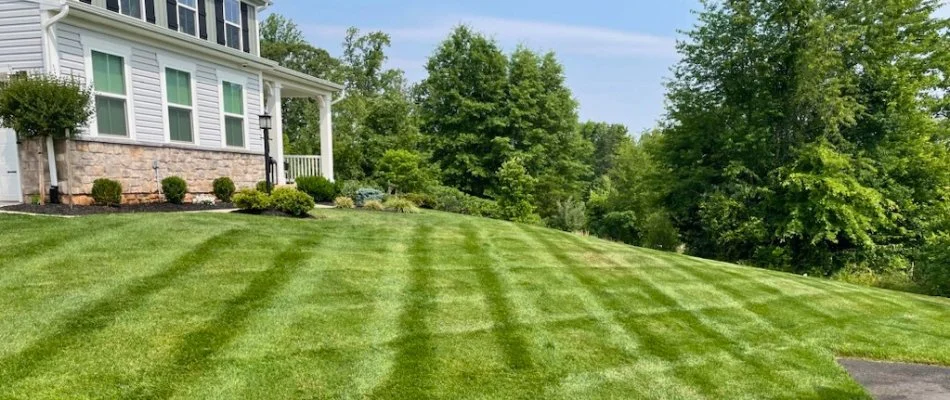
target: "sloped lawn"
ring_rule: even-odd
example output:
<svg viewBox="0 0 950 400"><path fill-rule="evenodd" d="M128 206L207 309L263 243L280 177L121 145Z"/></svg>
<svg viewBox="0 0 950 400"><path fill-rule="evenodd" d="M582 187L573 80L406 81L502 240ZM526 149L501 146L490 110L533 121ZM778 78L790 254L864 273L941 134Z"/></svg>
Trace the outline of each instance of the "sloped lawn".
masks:
<svg viewBox="0 0 950 400"><path fill-rule="evenodd" d="M0 398L402 398L669 398L673 399L812 398L866 398L865 392L834 362L837 355L950 365L950 301L739 267L639 249L539 228L441 213L414 215L329 210L321 220L296 220L236 215L115 215L65 219L0 215Z"/></svg>

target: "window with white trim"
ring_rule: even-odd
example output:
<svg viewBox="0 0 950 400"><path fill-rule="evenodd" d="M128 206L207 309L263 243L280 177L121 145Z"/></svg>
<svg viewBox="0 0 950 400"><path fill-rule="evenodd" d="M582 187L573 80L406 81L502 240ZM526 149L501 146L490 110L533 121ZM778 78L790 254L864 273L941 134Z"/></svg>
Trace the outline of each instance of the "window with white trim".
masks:
<svg viewBox="0 0 950 400"><path fill-rule="evenodd" d="M165 74L168 124L169 130L169 137L170 141L194 143L194 125L193 120L194 116L194 112L192 92L192 81L190 73L170 68L165 68Z"/></svg>
<svg viewBox="0 0 950 400"><path fill-rule="evenodd" d="M243 86L232 82L222 81L222 106L224 118L225 141L226 147L245 147L245 130L244 99Z"/></svg>
<svg viewBox="0 0 950 400"><path fill-rule="evenodd" d="M227 46L239 50L241 49L242 31L241 6L239 0L224 0L225 18L225 42Z"/></svg>
<svg viewBox="0 0 950 400"><path fill-rule="evenodd" d="M119 0L119 9L120 13L129 16L140 19L143 18L144 11L144 0Z"/></svg>
<svg viewBox="0 0 950 400"><path fill-rule="evenodd" d="M197 36L198 28L198 19L197 0L178 0L177 3L178 21L179 31L193 36Z"/></svg>
<svg viewBox="0 0 950 400"><path fill-rule="evenodd" d="M117 136L128 136L127 92L125 74L125 57L118 56L97 51L91 51L92 60L93 86L95 97L97 134Z"/></svg>

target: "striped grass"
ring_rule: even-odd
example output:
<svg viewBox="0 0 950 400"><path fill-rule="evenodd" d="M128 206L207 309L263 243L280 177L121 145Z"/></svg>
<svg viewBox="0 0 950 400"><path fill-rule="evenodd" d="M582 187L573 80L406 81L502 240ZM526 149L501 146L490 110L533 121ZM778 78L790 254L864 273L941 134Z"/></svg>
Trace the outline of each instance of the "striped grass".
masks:
<svg viewBox="0 0 950 400"><path fill-rule="evenodd" d="M382 399L471 398L848 399L869 397L834 360L841 356L950 365L950 301L736 266L646 250L530 226L434 212L411 215L325 209L321 219L303 221L241 215L128 215L57 219L3 215L0 224L0 398L27 399L93 398L371 398Z"/></svg>

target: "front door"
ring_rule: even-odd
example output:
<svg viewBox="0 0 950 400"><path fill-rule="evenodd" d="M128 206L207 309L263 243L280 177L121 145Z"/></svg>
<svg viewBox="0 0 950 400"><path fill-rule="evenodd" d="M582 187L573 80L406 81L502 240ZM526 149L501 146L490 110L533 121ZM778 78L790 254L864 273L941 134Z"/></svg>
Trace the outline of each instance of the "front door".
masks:
<svg viewBox="0 0 950 400"><path fill-rule="evenodd" d="M18 202L22 201L19 171L18 148L16 141L16 135L13 130L0 128L0 201L9 201Z"/></svg>

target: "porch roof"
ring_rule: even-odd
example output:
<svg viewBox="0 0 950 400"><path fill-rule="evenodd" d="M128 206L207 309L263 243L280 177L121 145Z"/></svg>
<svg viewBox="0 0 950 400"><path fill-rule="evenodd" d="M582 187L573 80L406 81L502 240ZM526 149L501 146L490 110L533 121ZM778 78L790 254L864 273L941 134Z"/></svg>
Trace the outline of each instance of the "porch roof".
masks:
<svg viewBox="0 0 950 400"><path fill-rule="evenodd" d="M277 66L271 69L265 70L262 73L264 81L276 82L281 84L281 97L286 98L312 97L334 93L342 90L343 86L337 83L315 77L281 66Z"/></svg>

